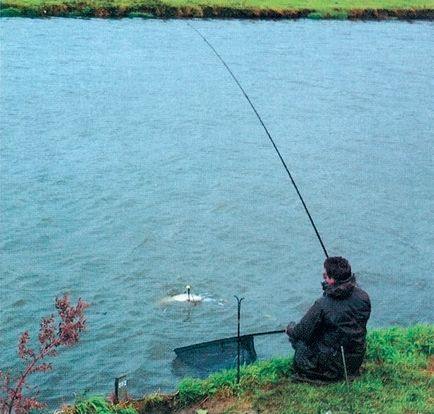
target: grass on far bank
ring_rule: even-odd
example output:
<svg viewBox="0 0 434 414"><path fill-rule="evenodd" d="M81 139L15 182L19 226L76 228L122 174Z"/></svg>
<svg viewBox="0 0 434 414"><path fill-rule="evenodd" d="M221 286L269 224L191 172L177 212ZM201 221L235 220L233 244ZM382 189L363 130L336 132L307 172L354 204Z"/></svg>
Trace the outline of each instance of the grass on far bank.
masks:
<svg viewBox="0 0 434 414"><path fill-rule="evenodd" d="M374 329L368 333L368 351L361 376L348 386L344 382L321 386L292 382L290 377L292 360L288 358L277 358L259 362L242 368L240 384L236 384L236 370L228 370L216 373L204 380L186 378L180 384L177 393L171 396L155 394L132 402L131 407L141 414L160 413L173 413L186 414L207 413L234 414L244 412L252 412L274 414L342 414L346 413L359 414L434 414L434 325L418 325L407 328ZM82 414L70 406L62 410L62 414ZM88 414L103 414L96 410Z"/></svg>
<svg viewBox="0 0 434 414"><path fill-rule="evenodd" d="M160 4L177 7L186 6L217 6L237 9L242 8L259 8L282 9L305 9L324 10L339 9L343 10L358 9L409 9L434 8L434 0L91 0L87 1L81 0L8 0L1 3L5 4L26 5L44 5L64 3L70 4L89 3L97 5L107 4L128 6L141 4L146 5Z"/></svg>
<svg viewBox="0 0 434 414"><path fill-rule="evenodd" d="M223 18L296 18L305 17L310 18L359 19L385 19L390 18L413 19L426 19L430 20L434 18L434 0L0 0L0 16L7 17L19 16L28 17L46 17L50 16L73 17L147 17L170 18L190 17Z"/></svg>
<svg viewBox="0 0 434 414"><path fill-rule="evenodd" d="M288 9L305 8L318 10L325 9L340 9L369 8L373 9L386 8L425 8L434 7L434 0L204 0L167 0L167 3L177 6L188 4L199 5L212 5L228 7L241 7L264 8L290 8Z"/></svg>

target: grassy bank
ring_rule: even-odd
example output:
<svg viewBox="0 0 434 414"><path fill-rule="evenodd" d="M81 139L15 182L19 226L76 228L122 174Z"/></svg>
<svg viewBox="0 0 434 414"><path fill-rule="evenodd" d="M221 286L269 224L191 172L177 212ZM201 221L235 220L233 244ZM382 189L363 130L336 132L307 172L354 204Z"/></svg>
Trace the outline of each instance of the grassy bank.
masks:
<svg viewBox="0 0 434 414"><path fill-rule="evenodd" d="M434 0L321 0L176 0L1 0L0 5L0 16L47 17L51 16L72 17L89 17L111 18L132 17L155 18L246 18L257 19L304 18L319 19L323 18L344 19L419 19L434 20Z"/></svg>
<svg viewBox="0 0 434 414"><path fill-rule="evenodd" d="M434 325L420 325L407 328L394 328L370 331L368 338L368 351L361 376L347 387L345 383L338 383L324 386L317 386L292 382L290 377L291 359L281 358L256 363L242 369L240 383L236 384L236 370L231 370L217 373L204 380L184 379L179 386L178 392L173 395L152 395L132 402L129 409L142 414L164 414L168 413L191 414L234 414L238 413L299 414L345 413L362 414L430 414L434 413ZM76 406L64 407L62 414L81 414ZM120 412L126 407L112 406L103 412ZM85 413L101 413L104 411L90 410Z"/></svg>

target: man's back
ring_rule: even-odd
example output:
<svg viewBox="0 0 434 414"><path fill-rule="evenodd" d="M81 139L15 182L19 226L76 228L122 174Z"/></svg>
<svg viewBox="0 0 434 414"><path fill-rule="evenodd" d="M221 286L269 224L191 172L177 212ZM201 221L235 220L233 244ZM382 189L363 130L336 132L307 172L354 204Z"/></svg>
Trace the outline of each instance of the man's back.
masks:
<svg viewBox="0 0 434 414"><path fill-rule="evenodd" d="M350 291L348 295L336 295L336 291L325 292L324 296L318 300L319 305L323 312L321 324L322 328L321 330L322 334L318 338L318 343L338 351L342 345L347 353L358 353L363 351L365 347L366 333L366 326L370 316L371 308L370 300L368 294L363 290L355 285L355 278L354 281L349 282L347 287Z"/></svg>

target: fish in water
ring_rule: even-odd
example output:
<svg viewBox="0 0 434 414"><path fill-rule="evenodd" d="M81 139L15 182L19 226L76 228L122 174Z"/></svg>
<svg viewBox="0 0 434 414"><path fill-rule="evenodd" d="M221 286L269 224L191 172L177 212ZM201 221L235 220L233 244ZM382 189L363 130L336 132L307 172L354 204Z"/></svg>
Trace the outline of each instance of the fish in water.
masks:
<svg viewBox="0 0 434 414"><path fill-rule="evenodd" d="M168 297L163 300L164 303L177 302L183 302L187 303L196 304L202 302L203 300L202 296L196 295L191 292L191 288L188 284L186 287L186 291L184 293L175 295L175 296Z"/></svg>

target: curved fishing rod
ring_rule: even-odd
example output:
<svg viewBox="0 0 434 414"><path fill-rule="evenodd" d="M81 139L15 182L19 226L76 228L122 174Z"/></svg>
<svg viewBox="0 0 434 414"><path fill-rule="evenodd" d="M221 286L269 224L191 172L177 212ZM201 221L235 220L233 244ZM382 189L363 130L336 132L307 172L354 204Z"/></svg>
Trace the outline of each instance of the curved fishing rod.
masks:
<svg viewBox="0 0 434 414"><path fill-rule="evenodd" d="M311 224L314 230L323 250L326 257L329 258L327 251L319 233L309 211L303 198L282 156L270 133L264 123L255 107L249 97L236 77L232 71L220 55L212 45L202 34L202 33L189 23L187 23L205 42L212 50L228 71L240 89L250 105L257 117L265 131L276 152L288 175L307 214Z"/></svg>

